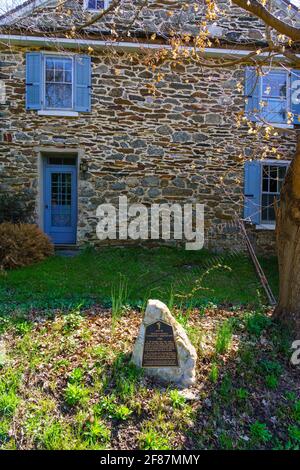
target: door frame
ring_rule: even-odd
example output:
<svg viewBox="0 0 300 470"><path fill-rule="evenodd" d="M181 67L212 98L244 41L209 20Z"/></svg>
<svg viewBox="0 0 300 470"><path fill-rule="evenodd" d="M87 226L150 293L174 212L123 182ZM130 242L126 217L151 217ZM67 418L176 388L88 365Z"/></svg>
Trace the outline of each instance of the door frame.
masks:
<svg viewBox="0 0 300 470"><path fill-rule="evenodd" d="M40 221L39 225L45 233L45 221L44 210L46 202L46 190L45 183L46 173L46 169L50 167L55 167L55 165L48 165L48 158L62 157L64 156L67 158L75 158L75 164L72 168L75 166L75 173L76 177L75 186L75 197L74 201L75 207L75 241L72 243L67 243L67 245L77 245L78 214L78 193L79 171L79 151L77 150L56 149L50 150L43 149L40 153L40 189L39 193L40 207ZM62 244L57 244L57 246L64 245ZM64 168L68 168L65 165Z"/></svg>

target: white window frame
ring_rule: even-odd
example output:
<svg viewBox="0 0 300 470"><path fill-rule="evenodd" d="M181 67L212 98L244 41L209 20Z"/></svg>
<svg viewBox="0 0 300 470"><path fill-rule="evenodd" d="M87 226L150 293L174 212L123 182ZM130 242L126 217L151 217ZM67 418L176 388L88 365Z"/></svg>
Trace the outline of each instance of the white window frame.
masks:
<svg viewBox="0 0 300 470"><path fill-rule="evenodd" d="M84 8L86 11L93 12L97 12L104 11L101 9L92 9L88 7L88 0L84 0ZM107 9L111 2L111 0L104 0L104 10Z"/></svg>
<svg viewBox="0 0 300 470"><path fill-rule="evenodd" d="M42 63L43 61L42 70L42 78L43 82L42 91L42 110L47 111L54 112L58 111L67 112L74 111L74 81L75 73L74 60L74 56L70 56L54 54L43 54ZM72 78L71 87L72 93L71 100L72 106L69 108L51 108L46 106L46 59L52 57L58 59L66 59L71 60L72 64Z"/></svg>
<svg viewBox="0 0 300 470"><path fill-rule="evenodd" d="M262 206L263 184L263 166L267 165L270 166L286 166L288 170L288 168L291 162L292 161L286 160L267 159L260 162L261 166L261 170L260 189L260 201L259 205L260 213L260 219L261 221L262 213ZM260 222L260 223L256 225L256 229L261 230L275 230L275 221L273 222Z"/></svg>
<svg viewBox="0 0 300 470"><path fill-rule="evenodd" d="M78 117L79 113L74 110L74 96L75 96L74 92L75 82L74 83L75 75L75 55L77 54L66 52L57 52L41 50L42 58L42 101L42 105L41 109L37 111L37 114L41 116L50 116L73 117ZM50 109L45 107L45 88L46 84L45 77L45 58L49 56L60 58L71 58L73 63L72 70L72 109L63 108L63 109L56 108Z"/></svg>

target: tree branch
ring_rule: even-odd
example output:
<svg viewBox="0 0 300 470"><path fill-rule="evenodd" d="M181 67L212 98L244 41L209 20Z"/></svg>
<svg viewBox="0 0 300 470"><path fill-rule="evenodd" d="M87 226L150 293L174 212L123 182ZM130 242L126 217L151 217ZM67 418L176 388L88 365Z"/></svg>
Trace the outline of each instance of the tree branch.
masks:
<svg viewBox="0 0 300 470"><path fill-rule="evenodd" d="M106 15L116 8L116 7L120 5L121 1L122 0L113 0L111 4L107 8L103 10L99 13L93 16L90 20L79 26L73 29L73 32L78 32L85 28L90 26L92 25L103 18Z"/></svg>
<svg viewBox="0 0 300 470"><path fill-rule="evenodd" d="M294 41L300 41L300 28L295 27L290 25L286 22L281 20L274 15L264 6L257 0L232 0L232 3L253 14L263 21L267 25L271 27L279 33L284 35L290 38Z"/></svg>

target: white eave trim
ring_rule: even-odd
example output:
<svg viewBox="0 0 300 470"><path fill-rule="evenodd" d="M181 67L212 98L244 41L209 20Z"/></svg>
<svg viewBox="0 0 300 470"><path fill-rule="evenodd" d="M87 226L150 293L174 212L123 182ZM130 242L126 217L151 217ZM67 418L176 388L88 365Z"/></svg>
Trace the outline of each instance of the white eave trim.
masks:
<svg viewBox="0 0 300 470"><path fill-rule="evenodd" d="M42 6L47 3L49 3L49 0L34 0L28 4L20 5L14 12L13 9L12 9L6 12L6 15L4 12L2 19L0 19L0 25L7 25L13 22L14 20L27 14L34 10L36 8Z"/></svg>
<svg viewBox="0 0 300 470"><path fill-rule="evenodd" d="M168 45L136 42L110 41L86 39L53 38L50 37L34 36L0 34L0 42L9 45L8 44L22 46L28 45L35 46L52 46L68 48L68 49L92 47L94 49L102 49L108 47L112 47L118 49L136 50L151 49L156 50L165 49L172 50L172 46ZM253 51L249 50L229 49L217 48L205 48L204 52L206 55L219 57L226 56L239 57L246 56ZM267 56L268 53L262 53L256 57L262 57ZM284 56L278 55L275 59L284 59ZM193 51L193 47L186 48L187 49Z"/></svg>

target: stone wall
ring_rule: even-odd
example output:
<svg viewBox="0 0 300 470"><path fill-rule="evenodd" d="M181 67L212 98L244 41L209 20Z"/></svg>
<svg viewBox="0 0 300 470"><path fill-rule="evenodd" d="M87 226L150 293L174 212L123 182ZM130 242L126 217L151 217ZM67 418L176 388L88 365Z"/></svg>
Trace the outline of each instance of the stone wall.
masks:
<svg viewBox="0 0 300 470"><path fill-rule="evenodd" d="M179 0L149 0L136 18L136 14L140 6L144 4L144 0L122 0L119 8L111 14L106 16L79 34L82 36L92 34L115 36L125 34L127 40L134 36L148 37L154 33L163 38L175 32L187 33L196 36L199 32L199 26L203 20L206 20L206 1L187 0L183 2ZM218 0L219 13L216 19L207 22L211 37L216 37L229 43L231 47L238 43L245 43L249 45L266 41L266 33L264 24L254 16L234 5L228 0ZM74 25L81 25L93 15L83 8L83 0L67 0L63 2L63 7L59 9L57 0L50 0L47 5L35 8L33 12L25 14L12 23L11 27L14 31L18 29L27 30L31 33L40 32L44 34L53 30L64 30ZM275 15L293 25L300 25L300 15L294 6L289 11L286 0L272 0L272 10ZM5 22L5 18L0 19L0 24Z"/></svg>
<svg viewBox="0 0 300 470"><path fill-rule="evenodd" d="M110 58L100 54L93 57L92 100L92 112L71 118L40 116L34 111L25 112L25 51L8 52L3 50L0 55L0 78L6 82L6 102L1 107L1 129L12 136L12 142L0 142L0 190L10 189L15 190L26 188L36 199L36 216L38 221L39 201L39 150L62 149L69 151L80 149L88 163L88 173L79 175L78 201L79 205L78 243L95 242L96 208L100 203L111 202L116 203L120 195L127 195L130 203L139 202L149 205L155 202L196 202L205 203L206 247L218 250L242 248L241 236L229 226L223 227L235 214L241 215L243 210L243 161L240 157L255 158L261 156L265 143L248 134L247 127L237 128L234 117L244 108L243 93L236 88L237 81L243 81L243 68L202 70L198 66L183 65L174 70L165 65L164 78L158 85L158 92L155 97L150 93L148 85L152 83L152 73L145 70L136 54L129 63L128 56L116 56L113 64ZM272 142L284 159L290 158L294 149L293 136L283 133ZM274 239L273 232L256 231L255 237L264 241Z"/></svg>

